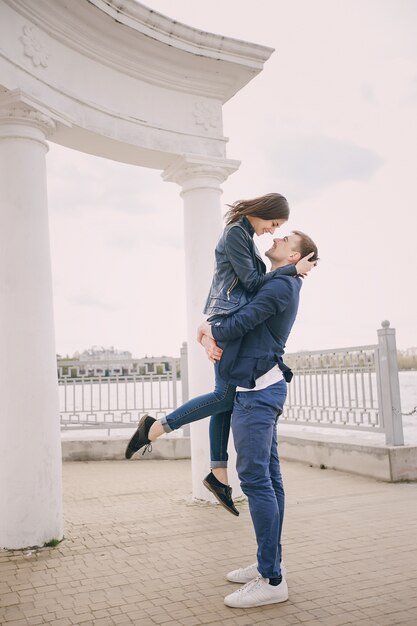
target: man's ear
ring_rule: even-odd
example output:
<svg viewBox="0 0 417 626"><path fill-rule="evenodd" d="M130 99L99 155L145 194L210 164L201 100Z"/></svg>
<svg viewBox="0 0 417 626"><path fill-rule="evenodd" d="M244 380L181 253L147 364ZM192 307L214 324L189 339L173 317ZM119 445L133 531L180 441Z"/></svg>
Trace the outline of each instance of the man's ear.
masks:
<svg viewBox="0 0 417 626"><path fill-rule="evenodd" d="M292 251L289 257L289 261L292 263L297 264L298 262L301 258L301 253L298 251Z"/></svg>

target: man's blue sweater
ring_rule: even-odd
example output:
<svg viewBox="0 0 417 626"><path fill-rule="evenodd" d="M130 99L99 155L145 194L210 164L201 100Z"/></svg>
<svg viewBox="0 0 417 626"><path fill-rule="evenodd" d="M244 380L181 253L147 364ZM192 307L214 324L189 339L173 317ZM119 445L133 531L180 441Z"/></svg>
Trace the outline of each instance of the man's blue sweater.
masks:
<svg viewBox="0 0 417 626"><path fill-rule="evenodd" d="M250 389L254 387L256 379L264 374L277 364L284 370L282 359L286 342L296 317L299 303L299 295L302 282L299 277L279 276L263 285L248 304L229 316L216 320L212 326L212 333L215 340L224 351L219 363L219 374L227 382Z"/></svg>

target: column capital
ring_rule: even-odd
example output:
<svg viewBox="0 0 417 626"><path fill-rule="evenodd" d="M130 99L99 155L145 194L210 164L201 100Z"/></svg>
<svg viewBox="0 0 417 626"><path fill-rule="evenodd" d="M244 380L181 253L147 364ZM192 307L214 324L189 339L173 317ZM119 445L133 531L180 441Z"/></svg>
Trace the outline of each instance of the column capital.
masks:
<svg viewBox="0 0 417 626"><path fill-rule="evenodd" d="M14 137L29 138L41 140L39 133L40 130L44 139L55 132L57 122L70 127L70 123L44 105L36 99L26 94L20 88L12 91L4 91L0 92L0 136L7 137ZM35 134L23 130L18 127L25 127L35 132Z"/></svg>
<svg viewBox="0 0 417 626"><path fill-rule="evenodd" d="M207 157L203 157L195 155L183 155L175 159L162 174L163 180L167 182L174 182L182 186L184 192L196 189L207 188L216 189L220 189L220 185L233 173L240 167L240 161L220 158Z"/></svg>

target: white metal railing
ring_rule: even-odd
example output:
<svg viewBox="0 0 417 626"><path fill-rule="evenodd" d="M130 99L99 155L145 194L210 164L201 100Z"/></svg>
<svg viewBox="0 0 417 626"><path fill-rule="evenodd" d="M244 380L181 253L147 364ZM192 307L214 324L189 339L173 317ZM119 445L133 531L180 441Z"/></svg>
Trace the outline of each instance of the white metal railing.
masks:
<svg viewBox="0 0 417 626"><path fill-rule="evenodd" d="M293 369L294 377L288 388L288 395L283 416L280 421L300 423L322 426L360 428L364 430L384 430L381 422L378 401L376 373L377 345L351 348L319 351L286 355L285 362Z"/></svg>
<svg viewBox="0 0 417 626"><path fill-rule="evenodd" d="M352 429L385 433L386 443L390 445L404 445L403 435L395 331L389 327L389 322L384 322L378 332L378 344L365 346L289 354L285 355L285 362L293 369L294 377L288 388L288 396L280 422L297 425ZM149 412L160 416L172 410L188 399L187 345L183 343L180 359L164 359L168 366L163 374L154 373L105 376L81 376L61 375L59 382L61 410L61 429L105 428L109 429L135 426L141 413Z"/></svg>
<svg viewBox="0 0 417 626"><path fill-rule="evenodd" d="M389 328L389 322L383 322L382 327L378 332L378 344L374 345L290 354L285 355L285 362L293 370L294 378L288 386L288 396L280 422L313 426L350 429L378 432L384 432L387 444L394 445L403 445L403 437L396 346L394 329Z"/></svg>
<svg viewBox="0 0 417 626"><path fill-rule="evenodd" d="M180 358L165 359L167 366L163 373L117 375L76 375L79 371L71 367L66 375L61 372L58 380L60 401L60 418L62 430L99 429L131 428L135 426L141 414L149 412L154 415L161 416L171 411L188 398L187 353L185 344L183 345ZM129 367L129 361L125 361L125 365Z"/></svg>

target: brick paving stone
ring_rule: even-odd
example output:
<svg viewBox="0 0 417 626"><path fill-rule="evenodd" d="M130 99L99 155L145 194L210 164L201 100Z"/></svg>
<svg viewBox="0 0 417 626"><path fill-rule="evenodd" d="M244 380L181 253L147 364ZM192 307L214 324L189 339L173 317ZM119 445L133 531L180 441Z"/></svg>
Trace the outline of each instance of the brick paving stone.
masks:
<svg viewBox="0 0 417 626"><path fill-rule="evenodd" d="M14 619L16 619L14 620L26 618L25 617L24 613L18 605L12 605L14 606L5 607L3 610L3 614L6 619L10 620Z"/></svg>
<svg viewBox="0 0 417 626"><path fill-rule="evenodd" d="M322 622L323 626L344 626L344 625L349 623L351 621L350 620L348 615L344 614L345 615L333 615L322 619Z"/></svg>
<svg viewBox="0 0 417 626"><path fill-rule="evenodd" d="M63 468L66 521L65 539L57 548L20 552L0 551L0 623L9 626L40 624L98 626L133 624L137 626L198 626L202 625L231 626L273 625L278 626L417 626L417 484L389 484L328 470L324 472L295 463L282 463L287 496L283 543L288 571L290 598L287 603L245 610L232 609L224 605L223 597L238 587L225 581L227 571L254 562L256 549L247 503L239 503L240 517L235 519L217 506L191 504L190 461L148 461L139 463L122 462L66 463Z"/></svg>
<svg viewBox="0 0 417 626"><path fill-rule="evenodd" d="M0 608L9 606L14 605L18 605L19 601L19 597L17 593L4 593L0 598Z"/></svg>
<svg viewBox="0 0 417 626"><path fill-rule="evenodd" d="M120 615L112 618L114 624L120 625L123 624L132 624L131 618L125 615Z"/></svg>
<svg viewBox="0 0 417 626"><path fill-rule="evenodd" d="M153 626L151 625L155 623L149 621L149 617L144 617L143 614L137 617L133 616L132 617L132 623L136 626Z"/></svg>
<svg viewBox="0 0 417 626"><path fill-rule="evenodd" d="M197 618L194 616L189 618L184 618L179 621L179 623L183 626L197 626L201 625L201 621Z"/></svg>
<svg viewBox="0 0 417 626"><path fill-rule="evenodd" d="M94 616L90 613L84 613L77 615L72 618L70 618L73 624L80 624L85 623L92 620Z"/></svg>

